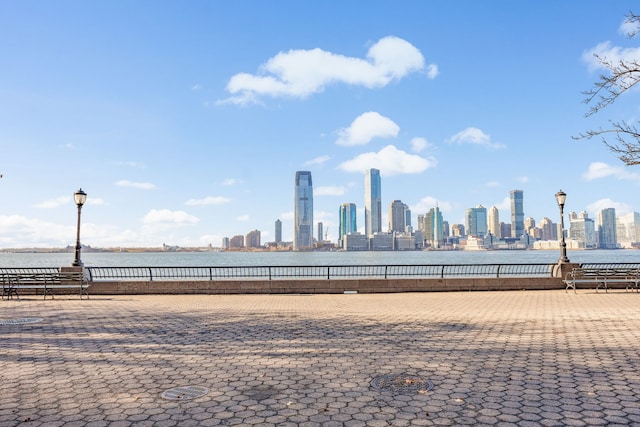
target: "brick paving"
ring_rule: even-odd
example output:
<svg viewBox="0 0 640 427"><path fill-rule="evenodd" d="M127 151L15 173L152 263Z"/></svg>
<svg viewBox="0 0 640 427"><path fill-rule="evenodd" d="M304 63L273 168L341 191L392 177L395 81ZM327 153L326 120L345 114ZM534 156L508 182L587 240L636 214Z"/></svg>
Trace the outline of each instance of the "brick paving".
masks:
<svg viewBox="0 0 640 427"><path fill-rule="evenodd" d="M576 294L557 291L380 294L374 295L256 295L92 296L89 301L71 297L44 301L34 297L0 302L0 426L423 426L427 425L552 426L640 425L640 294L617 291L597 294L586 290ZM176 401L163 397L163 392L186 386L172 395ZM205 394L191 399L190 390Z"/></svg>

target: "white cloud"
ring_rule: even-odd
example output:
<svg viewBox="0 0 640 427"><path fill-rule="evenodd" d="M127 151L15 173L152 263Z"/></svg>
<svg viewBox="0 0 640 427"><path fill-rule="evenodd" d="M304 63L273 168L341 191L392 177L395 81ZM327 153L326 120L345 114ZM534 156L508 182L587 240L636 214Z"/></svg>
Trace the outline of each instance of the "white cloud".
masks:
<svg viewBox="0 0 640 427"><path fill-rule="evenodd" d="M481 129L473 127L469 127L459 132L450 138L449 143L466 144L470 144L482 146L489 148L495 149L499 149L507 147L503 144L497 143L492 142L489 134L484 133Z"/></svg>
<svg viewBox="0 0 640 427"><path fill-rule="evenodd" d="M104 199L100 198L88 197L86 201L85 205L89 205L100 206L108 205Z"/></svg>
<svg viewBox="0 0 640 427"><path fill-rule="evenodd" d="M529 177L525 176L519 176L521 177L517 177L516 179L518 182L525 183L529 182Z"/></svg>
<svg viewBox="0 0 640 427"><path fill-rule="evenodd" d="M500 203L493 205L495 206L501 211L506 211L511 212L511 201L509 196L506 196Z"/></svg>
<svg viewBox="0 0 640 427"><path fill-rule="evenodd" d="M242 105L258 103L261 96L303 98L323 91L328 84L341 83L372 88L384 87L392 81L400 79L411 73L425 70L425 59L418 49L408 42L398 37L389 36L379 40L370 47L365 59L350 57L325 51L318 48L307 50L291 50L279 53L260 66L258 74L239 73L231 77L225 89L233 96L220 102ZM433 78L437 75L437 67L430 65L427 70L428 77Z"/></svg>
<svg viewBox="0 0 640 427"><path fill-rule="evenodd" d="M338 131L339 137L336 143L344 146L365 145L375 138L384 138L397 137L399 130L399 126L390 119L376 112L370 111L362 114L355 119L348 128L342 129Z"/></svg>
<svg viewBox="0 0 640 427"><path fill-rule="evenodd" d="M625 203L616 202L608 198L604 198L587 205L587 210L592 214L594 219L597 218L597 213L603 209L612 208L616 209L616 216L623 215L627 213L633 212L633 207Z"/></svg>
<svg viewBox="0 0 640 427"><path fill-rule="evenodd" d="M431 64L427 66L427 75L429 79L435 79L439 74L439 70L437 65L435 64Z"/></svg>
<svg viewBox="0 0 640 427"><path fill-rule="evenodd" d="M449 202L438 200L436 197L428 196L421 199L414 205L410 207L412 213L419 214L425 214L431 209L437 206L442 213L450 212L453 208L452 204Z"/></svg>
<svg viewBox="0 0 640 427"><path fill-rule="evenodd" d="M194 84L193 86L192 84L191 90L194 91L199 91L203 89L203 86L200 84Z"/></svg>
<svg viewBox="0 0 640 427"><path fill-rule="evenodd" d="M223 186L231 186L236 185L242 183L242 181L238 179L232 178L226 178L228 179L224 179L222 183Z"/></svg>
<svg viewBox="0 0 640 427"><path fill-rule="evenodd" d="M640 56L640 47L634 48L625 48L613 46L610 41L600 43L589 50L584 52L582 56L583 61L587 64L590 70L607 69L600 62L598 59L605 60L614 64L617 64L622 61L630 62L637 61Z"/></svg>
<svg viewBox="0 0 640 427"><path fill-rule="evenodd" d="M313 191L315 196L339 196L344 195L346 191L345 187L335 186L322 186L320 187L316 187Z"/></svg>
<svg viewBox="0 0 640 427"><path fill-rule="evenodd" d="M293 211L289 211L287 212L281 213L280 218L282 220L286 220L290 221L294 220L294 216L295 216Z"/></svg>
<svg viewBox="0 0 640 427"><path fill-rule="evenodd" d="M412 151L417 153L421 152L430 147L431 147L431 144L424 138L420 137L416 137L411 139L410 143L412 148Z"/></svg>
<svg viewBox="0 0 640 427"><path fill-rule="evenodd" d="M612 166L602 162L595 162L590 164L588 169L582 176L585 180L589 181L609 177L613 177L619 180L623 180L634 181L640 184L640 174L629 172L621 167Z"/></svg>
<svg viewBox="0 0 640 427"><path fill-rule="evenodd" d="M29 218L18 215L14 215L4 216L0 215L0 242L3 247L40 247L63 246L72 243L75 239L75 234L76 230L75 225L72 226L62 225L38 219Z"/></svg>
<svg viewBox="0 0 640 427"><path fill-rule="evenodd" d="M501 185L499 181L490 181L485 184L486 187L499 187Z"/></svg>
<svg viewBox="0 0 640 427"><path fill-rule="evenodd" d="M344 162L337 167L340 169L349 172L357 172L361 173L370 168L376 168L380 170L382 175L389 176L399 174L416 174L424 171L437 165L437 161L431 157L424 158L417 155L408 154L392 145L388 145L378 152L372 152L364 153L351 160Z"/></svg>
<svg viewBox="0 0 640 427"><path fill-rule="evenodd" d="M173 211L166 209L159 209L161 210L152 209L147 213L143 219L143 224L161 224L184 225L190 225L199 222L198 218L183 211Z"/></svg>
<svg viewBox="0 0 640 427"><path fill-rule="evenodd" d="M41 209L51 209L59 207L67 204L72 201L72 197L68 196L63 196L53 199L48 199L33 206Z"/></svg>
<svg viewBox="0 0 640 427"><path fill-rule="evenodd" d="M119 187L135 188L137 189L150 190L155 188L155 185L150 183L138 182L134 182L126 180L121 180L115 183L115 185Z"/></svg>
<svg viewBox="0 0 640 427"><path fill-rule="evenodd" d="M190 199L185 202L185 205L192 206L217 205L229 203L231 199L221 196L208 196L201 199Z"/></svg>
<svg viewBox="0 0 640 427"><path fill-rule="evenodd" d="M245 215L241 215L236 218L237 221L246 222L250 220L250 216L247 214L243 214Z"/></svg>
<svg viewBox="0 0 640 427"><path fill-rule="evenodd" d="M324 165L323 164L329 160L330 160L330 156L324 155L323 155L310 160L303 163L303 166Z"/></svg>

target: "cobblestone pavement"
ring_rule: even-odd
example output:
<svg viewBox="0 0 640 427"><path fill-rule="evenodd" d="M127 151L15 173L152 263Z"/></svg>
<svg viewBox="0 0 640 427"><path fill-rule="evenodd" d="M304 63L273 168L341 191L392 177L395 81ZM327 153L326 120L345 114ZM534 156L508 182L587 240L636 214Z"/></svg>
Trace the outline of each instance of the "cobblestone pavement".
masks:
<svg viewBox="0 0 640 427"><path fill-rule="evenodd" d="M92 296L89 301L71 297L44 301L34 298L0 302L0 426L206 426L210 425L277 426L405 426L422 425L561 426L640 425L640 294L621 291L600 292L525 291L517 292L430 293L369 295L260 295Z"/></svg>

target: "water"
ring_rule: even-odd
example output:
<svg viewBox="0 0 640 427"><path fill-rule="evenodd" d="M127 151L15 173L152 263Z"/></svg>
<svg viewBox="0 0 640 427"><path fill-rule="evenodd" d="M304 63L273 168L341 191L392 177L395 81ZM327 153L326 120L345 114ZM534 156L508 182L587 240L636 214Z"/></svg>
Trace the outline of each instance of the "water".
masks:
<svg viewBox="0 0 640 427"><path fill-rule="evenodd" d="M320 265L387 265L402 264L406 265L419 264L504 264L555 263L560 255L559 251L521 250L506 250L502 251L423 251L397 252L168 252L146 253L82 253L82 259L86 266L104 267L119 266L125 267L168 266L257 266ZM57 267L71 265L74 259L74 253L0 253L0 267ZM568 251L568 258L573 262L640 262L640 250L598 250Z"/></svg>

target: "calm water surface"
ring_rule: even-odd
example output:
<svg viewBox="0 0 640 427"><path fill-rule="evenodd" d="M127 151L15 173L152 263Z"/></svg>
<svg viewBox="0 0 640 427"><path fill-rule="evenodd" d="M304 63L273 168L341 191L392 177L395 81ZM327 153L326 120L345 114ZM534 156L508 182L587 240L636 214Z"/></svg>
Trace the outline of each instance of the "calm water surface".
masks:
<svg viewBox="0 0 640 427"><path fill-rule="evenodd" d="M246 266L291 265L349 265L420 264L458 264L511 263L521 264L530 263L555 263L559 257L559 251L521 250L506 251L427 251L393 252L284 252L277 253L261 252L170 252L148 253L82 253L82 259L86 266ZM73 253L54 253L50 254L32 253L0 253L0 267L55 267L71 265L74 258ZM573 262L640 262L640 250L602 250L568 251L568 257Z"/></svg>

